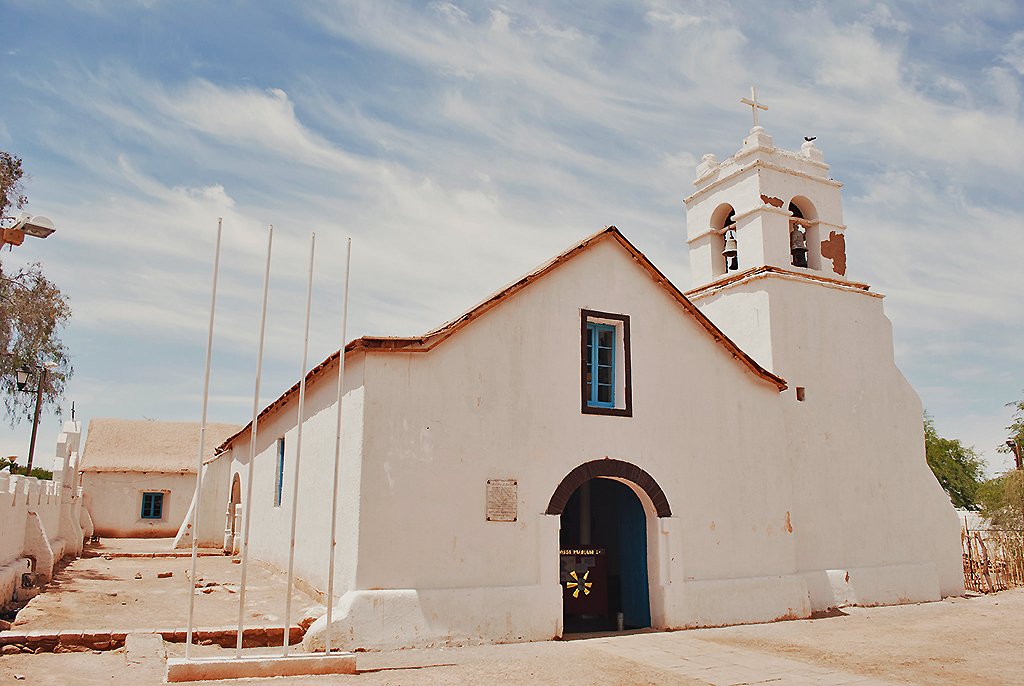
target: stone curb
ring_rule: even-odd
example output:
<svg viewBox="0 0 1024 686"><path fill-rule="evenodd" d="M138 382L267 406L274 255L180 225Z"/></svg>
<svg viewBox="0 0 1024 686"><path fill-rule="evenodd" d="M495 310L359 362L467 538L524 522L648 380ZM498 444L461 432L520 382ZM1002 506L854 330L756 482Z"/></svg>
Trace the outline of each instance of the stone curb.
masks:
<svg viewBox="0 0 1024 686"><path fill-rule="evenodd" d="M96 558L100 557L108 559L144 559L167 558L191 558L191 551L185 551L135 552L109 552L91 551L90 553L81 555L84 558ZM225 557L230 555L226 553L219 549L207 549L198 551L198 556L203 557Z"/></svg>
<svg viewBox="0 0 1024 686"><path fill-rule="evenodd" d="M58 652L79 652L89 650L114 650L122 647L128 633L160 634L165 642L184 643L187 633L185 628L164 629L148 628L134 628L130 630L93 629L89 630L36 630L23 632L11 631L0 631L0 654ZM202 645L219 645L223 647L235 647L237 640L237 628L233 626L194 628L193 633L193 642ZM244 627L243 636L243 647L267 647L283 644L284 628L280 626ZM300 644L306 630L301 624L290 627L289 640L290 645Z"/></svg>

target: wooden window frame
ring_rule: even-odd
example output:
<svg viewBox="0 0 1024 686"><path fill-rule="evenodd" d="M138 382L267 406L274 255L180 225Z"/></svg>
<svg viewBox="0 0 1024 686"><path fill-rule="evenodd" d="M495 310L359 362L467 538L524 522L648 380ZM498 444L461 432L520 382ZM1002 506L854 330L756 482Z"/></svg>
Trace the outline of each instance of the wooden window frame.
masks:
<svg viewBox="0 0 1024 686"><path fill-rule="evenodd" d="M586 309L581 309L581 413L611 416L632 417L631 345L630 338L630 319L628 315L610 313ZM613 398L619 397L618 392L622 393L624 407L604 407L591 405L586 375L588 362L588 343L590 335L589 324L603 322L594 320L602 320L620 322L622 337L622 351L613 351L614 360L623 365L624 376L622 389L616 389L613 384ZM618 336L616 336L616 346L618 343Z"/></svg>

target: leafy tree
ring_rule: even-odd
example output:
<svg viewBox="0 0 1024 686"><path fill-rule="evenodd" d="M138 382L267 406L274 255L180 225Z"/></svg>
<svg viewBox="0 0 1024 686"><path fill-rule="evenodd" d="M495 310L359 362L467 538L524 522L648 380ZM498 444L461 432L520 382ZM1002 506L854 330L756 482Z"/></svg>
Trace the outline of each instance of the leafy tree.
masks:
<svg viewBox="0 0 1024 686"><path fill-rule="evenodd" d="M26 475L26 467L19 466L16 460L16 456L9 456L7 457L0 457L0 471L7 470L12 474L17 474ZM52 480L53 474L51 470L35 467L31 471L28 475L41 480Z"/></svg>
<svg viewBox="0 0 1024 686"><path fill-rule="evenodd" d="M22 160L4 151L0 151L0 224L13 218L6 214L11 209L21 209L27 202L27 197L24 192L22 181L23 173Z"/></svg>
<svg viewBox="0 0 1024 686"><path fill-rule="evenodd" d="M991 521L996 528L1024 529L1024 470L1014 468L984 483L979 490L979 498L982 508L982 515ZM1024 399L1006 404L1014 410L1011 424L1006 427L1009 432L1009 439L1015 441L1024 449ZM998 447L999 451L1005 453L1012 452L1010 447L1004 444Z"/></svg>
<svg viewBox="0 0 1024 686"><path fill-rule="evenodd" d="M1009 439L1015 440L1020 449L1024 451L1024 400L1021 400L1009 403L1006 406L1014 409L1011 424L1005 428L1010 432ZM998 447L998 451L1006 453L1012 452L1010 447L1004 444Z"/></svg>
<svg viewBox="0 0 1024 686"><path fill-rule="evenodd" d="M983 479L984 462L973 448L965 446L957 439L946 439L939 436L935 428L933 419L926 412L924 419L926 460L936 477L957 508L978 509L979 505L977 498L979 486Z"/></svg>
<svg viewBox="0 0 1024 686"><path fill-rule="evenodd" d="M1009 529L1024 529L1024 470L1014 469L981 484L978 493L978 498L981 504L981 515L991 521L994 527Z"/></svg>
<svg viewBox="0 0 1024 686"><path fill-rule="evenodd" d="M59 404L66 383L73 372L68 351L61 339L61 332L71 315L67 297L44 275L41 265L34 263L9 272L0 261L0 393L4 398L4 408L12 426L24 418L31 418L35 408L35 395L17 390L17 370L23 366L34 369L34 385L45 375L42 387L42 406L60 412ZM28 200L22 185L23 172L21 159L0 150L0 226L6 226L13 218L8 212L24 207ZM44 367L47 373L40 373Z"/></svg>

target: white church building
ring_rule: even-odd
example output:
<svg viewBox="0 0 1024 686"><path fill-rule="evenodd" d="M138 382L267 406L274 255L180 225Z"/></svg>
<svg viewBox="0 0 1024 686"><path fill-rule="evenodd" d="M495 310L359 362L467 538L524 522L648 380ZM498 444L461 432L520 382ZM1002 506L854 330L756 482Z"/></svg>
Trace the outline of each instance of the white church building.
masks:
<svg viewBox="0 0 1024 686"><path fill-rule="evenodd" d="M442 327L415 338L362 337L346 345L333 643L349 648L379 648L475 641L545 640L572 631L627 627L679 628L802 618L829 607L934 601L964 591L957 515L925 462L921 401L894 364L892 331L879 294L848 277L840 189L812 141L795 153L778 148L757 125L736 154L720 162L706 154L685 204L693 289L683 293L614 226L600 230ZM327 589L338 353L308 374L298 502L293 502L298 383L261 411L255 460L251 457L249 426L225 441L205 471L200 541L218 544L238 528L224 513L243 498L248 469L255 469L249 555L284 569L287 564L291 511L297 507L296 574L313 589ZM307 633L307 647L317 648L328 628L323 617Z"/></svg>

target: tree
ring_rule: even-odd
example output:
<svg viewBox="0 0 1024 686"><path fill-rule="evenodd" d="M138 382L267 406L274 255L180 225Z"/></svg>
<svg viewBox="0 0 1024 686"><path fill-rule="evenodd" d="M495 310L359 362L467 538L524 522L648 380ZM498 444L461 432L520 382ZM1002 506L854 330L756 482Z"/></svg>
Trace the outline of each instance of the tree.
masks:
<svg viewBox="0 0 1024 686"><path fill-rule="evenodd" d="M1005 428L1010 432L1009 439L1016 441L1019 450L1024 450L1024 400L1011 402L1006 404L1006 406L1014 409L1011 424ZM999 452L1007 453L1011 452L1011 448L1005 444L998 447Z"/></svg>
<svg viewBox="0 0 1024 686"><path fill-rule="evenodd" d="M13 218L6 214L11 209L22 209L27 202L22 183L23 173L22 160L4 151L0 151L0 225Z"/></svg>
<svg viewBox="0 0 1024 686"><path fill-rule="evenodd" d="M990 521L995 528L1010 529L1024 529L1024 470L1013 469L983 483L980 487L978 493L982 516Z"/></svg>
<svg viewBox="0 0 1024 686"><path fill-rule="evenodd" d="M60 414L59 404L66 383L73 372L68 350L61 340L61 332L72 314L66 297L44 274L40 264L34 263L8 272L0 261L0 392L4 397L4 406L12 427L23 418L32 418L35 404L35 396L17 389L17 370L22 367L33 369L34 383L39 383L41 377L45 378L42 387L42 408L49 407ZM0 150L0 226L14 219L8 212L24 207L28 200L22 185L23 170L21 159ZM45 368L45 375L39 373Z"/></svg>
<svg viewBox="0 0 1024 686"><path fill-rule="evenodd" d="M933 419L926 413L924 417L925 445L927 463L950 498L955 507L976 510L979 506L977 498L979 486L982 482L984 462L973 448L965 446L957 439L946 439L939 436L935 428Z"/></svg>
<svg viewBox="0 0 1024 686"><path fill-rule="evenodd" d="M1024 469L1011 469L984 483L979 491L979 499L982 506L982 515L999 528L1012 529L1024 529ZM1014 410L1011 424L1006 427L1009 432L1009 439L1016 441L1018 446L1024 447L1024 399L1006 404ZM1007 453L1011 452L1011 448L1004 444L997 448L1000 452Z"/></svg>

